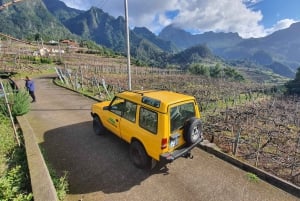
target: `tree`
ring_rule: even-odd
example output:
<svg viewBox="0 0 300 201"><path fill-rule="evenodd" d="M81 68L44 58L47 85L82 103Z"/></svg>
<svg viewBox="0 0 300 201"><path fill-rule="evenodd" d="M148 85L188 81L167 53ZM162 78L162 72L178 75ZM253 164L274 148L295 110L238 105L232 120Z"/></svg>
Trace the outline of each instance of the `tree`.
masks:
<svg viewBox="0 0 300 201"><path fill-rule="evenodd" d="M300 96L300 66L297 71L295 79L290 81L286 83L287 92L290 94L299 94Z"/></svg>
<svg viewBox="0 0 300 201"><path fill-rule="evenodd" d="M189 68L189 70L192 74L201 75L209 77L209 68L203 65L204 64L197 63L193 63L195 64L191 64Z"/></svg>
<svg viewBox="0 0 300 201"><path fill-rule="evenodd" d="M37 32L34 36L34 40L36 41L40 41L41 39L41 35L38 33Z"/></svg>
<svg viewBox="0 0 300 201"><path fill-rule="evenodd" d="M233 68L227 67L223 69L224 73L226 78L229 78L237 81L241 81L245 80L243 76L244 75L242 75L237 71Z"/></svg>
<svg viewBox="0 0 300 201"><path fill-rule="evenodd" d="M222 69L220 64L219 63L217 64L213 67L212 67L208 70L210 70L210 76L216 78L222 77L221 76Z"/></svg>

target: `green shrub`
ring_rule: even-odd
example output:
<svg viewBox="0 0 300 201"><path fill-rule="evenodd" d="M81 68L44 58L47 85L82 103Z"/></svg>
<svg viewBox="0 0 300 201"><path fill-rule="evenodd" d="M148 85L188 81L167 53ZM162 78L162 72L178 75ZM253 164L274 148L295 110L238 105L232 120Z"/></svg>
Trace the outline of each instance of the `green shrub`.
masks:
<svg viewBox="0 0 300 201"><path fill-rule="evenodd" d="M290 81L285 84L285 85L287 89L287 93L292 94L296 94L300 95L300 67L299 67L296 74L295 79Z"/></svg>
<svg viewBox="0 0 300 201"><path fill-rule="evenodd" d="M220 64L216 64L215 66L209 68L209 72L211 77L216 78L217 78L221 77L222 69L222 68Z"/></svg>
<svg viewBox="0 0 300 201"><path fill-rule="evenodd" d="M41 57L40 60L41 63L44 64L51 64L53 62L51 58L43 57Z"/></svg>
<svg viewBox="0 0 300 201"><path fill-rule="evenodd" d="M188 70L193 74L206 76L208 77L210 76L209 67L202 65L204 64L197 63L192 64L190 65Z"/></svg>
<svg viewBox="0 0 300 201"><path fill-rule="evenodd" d="M26 176L22 167L23 166L18 165L9 170L5 175L0 178L0 200L7 201L13 200L16 201L29 201L33 200L33 196L30 192L29 195L24 189L23 191L24 184L24 177L26 177Z"/></svg>
<svg viewBox="0 0 300 201"><path fill-rule="evenodd" d="M232 79L238 81L242 81L246 79L236 70L233 68L227 67L223 69L225 77L229 79Z"/></svg>
<svg viewBox="0 0 300 201"><path fill-rule="evenodd" d="M11 107L11 110L13 117L23 115L29 112L30 108L30 100L29 95L27 91L21 90L18 92L11 92L13 91L9 89L6 91L10 92L7 97L8 98L8 102ZM3 97L0 101L0 113L5 114L3 115L9 116L9 114L7 106L5 103L5 99Z"/></svg>
<svg viewBox="0 0 300 201"><path fill-rule="evenodd" d="M21 58L25 59L32 62L34 64L52 64L53 62L53 60L52 59L48 57L36 56L22 56Z"/></svg>
<svg viewBox="0 0 300 201"><path fill-rule="evenodd" d="M14 135L10 120L9 118L0 113L0 167L2 167L0 173L0 201L29 201L33 200L33 196L31 192L31 188L25 151L24 147L17 147L16 143L14 139Z"/></svg>

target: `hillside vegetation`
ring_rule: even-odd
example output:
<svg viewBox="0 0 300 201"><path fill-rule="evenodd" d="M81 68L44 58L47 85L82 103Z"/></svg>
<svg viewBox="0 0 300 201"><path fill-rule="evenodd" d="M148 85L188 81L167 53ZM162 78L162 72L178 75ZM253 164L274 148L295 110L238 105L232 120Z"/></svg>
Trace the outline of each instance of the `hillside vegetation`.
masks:
<svg viewBox="0 0 300 201"><path fill-rule="evenodd" d="M11 35L20 39L27 39L34 40L37 35L43 38L43 40L49 40L53 39L57 40L63 38L76 38L75 35L72 35L71 32L64 27L47 9L44 4L41 0L32 0L28 1L24 1L17 4L9 7L0 11L0 32L5 33Z"/></svg>
<svg viewBox="0 0 300 201"><path fill-rule="evenodd" d="M199 62L199 60L209 62L217 62L226 64L234 62L244 62L247 68L255 68L266 69L280 75L285 77L294 78L295 72L300 63L296 53L300 46L298 36L300 23L295 23L290 28L276 32L269 36L257 39L243 39L235 33L218 33L210 32L193 35L172 25L167 27L157 36L145 27L136 27L130 31L130 42L131 54L139 65L145 65L163 68L167 68L186 69L190 64ZM7 34L20 39L27 39L41 43L45 42L71 39L81 44L85 41L92 41L103 47L108 48L120 54L124 54L126 49L125 44L125 21L123 17L113 17L99 8L93 7L86 11L79 10L67 7L64 3L58 0L34 0L19 2L0 10L0 32Z"/></svg>

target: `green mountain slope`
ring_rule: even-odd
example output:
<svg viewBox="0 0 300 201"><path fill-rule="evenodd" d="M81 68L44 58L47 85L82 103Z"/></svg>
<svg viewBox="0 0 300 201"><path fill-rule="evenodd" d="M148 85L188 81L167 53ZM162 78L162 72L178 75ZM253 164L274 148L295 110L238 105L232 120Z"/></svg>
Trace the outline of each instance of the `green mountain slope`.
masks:
<svg viewBox="0 0 300 201"><path fill-rule="evenodd" d="M238 45L239 48L247 49L248 51L253 52L259 50L263 50L269 53L274 59L290 66L295 70L299 67L300 63L300 59L299 55L300 49L300 39L299 35L300 31L300 22L291 25L289 28L277 31L270 35L262 38L254 39L249 39L245 40Z"/></svg>
<svg viewBox="0 0 300 201"><path fill-rule="evenodd" d="M174 26L175 25L170 25L166 27L158 34L161 39L173 42L178 48L183 49L189 48L194 46L197 45L205 45L209 48L215 53L217 53L221 49L234 46L235 45L242 41L242 38L237 35L239 34L233 33L221 33L207 32L202 34L198 34L192 35L192 34Z"/></svg>
<svg viewBox="0 0 300 201"><path fill-rule="evenodd" d="M102 10L95 7L93 7L87 11L82 13L75 17L68 20L64 23L67 28L73 33L78 35L86 39L92 40L99 44L103 45L116 51L125 52L125 44L124 40L125 30L124 31L125 24L123 18L120 17L116 19L108 14L103 12Z"/></svg>
<svg viewBox="0 0 300 201"><path fill-rule="evenodd" d="M0 32L22 39L27 38L33 39L37 34L44 39L58 39L68 37L74 37L52 14L48 11L44 4L41 0L31 0L29 1L23 1L8 7L0 11Z"/></svg>
<svg viewBox="0 0 300 201"><path fill-rule="evenodd" d="M178 52L178 48L176 48L175 44L172 43L172 42L165 40L162 39L158 37L153 33L146 28L144 27L135 27L133 30L134 33L140 37L144 39L146 39L158 47L162 50L167 52L169 53Z"/></svg>
<svg viewBox="0 0 300 201"><path fill-rule="evenodd" d="M193 63L199 63L205 61L209 61L217 60L217 59L212 53L210 50L210 49L203 45L198 45L187 49L172 56L170 60L170 63L174 63L179 65L183 67L187 67L189 65Z"/></svg>
<svg viewBox="0 0 300 201"><path fill-rule="evenodd" d="M258 39L242 39L235 33L215 33L211 32L193 35L172 25L167 27L157 36L144 27L137 27L130 31L130 39L131 55L140 62L150 65L163 67L172 66L186 66L194 62L209 61L214 61L218 58L213 55L213 53L226 59L243 60L265 68L271 69L275 72L285 76L292 77L294 73L291 68L295 69L300 66L300 61L298 53L300 50L300 40L297 34L300 33L300 23L295 23L290 28L276 32L269 36ZM91 40L97 43L120 53L125 53L125 21L123 17L114 18L110 15L99 8L93 7L87 11L83 11L67 7L64 3L59 0L24 0L6 8L0 11L0 32L22 39L33 39L41 37L45 40L56 40L68 38L80 40ZM0 0L0 4L8 1ZM180 49L185 51L179 53Z"/></svg>
<svg viewBox="0 0 300 201"><path fill-rule="evenodd" d="M206 33L193 35L179 28L177 28L172 25L165 27L159 35L160 38L171 41L179 47L184 49L200 44L204 44L211 49L213 53L227 60L247 60L263 67L272 69L275 72L285 76L292 77L295 75L295 71L300 65L300 59L299 55L300 49L300 40L299 36L300 30L300 22L291 25L289 28L275 32L268 36L261 38L242 39L237 34L231 33L218 33L208 32Z"/></svg>
<svg viewBox="0 0 300 201"><path fill-rule="evenodd" d="M92 40L99 44L103 45L114 50L115 51L123 53L126 51L125 42L125 21L123 17L114 18L100 9L93 6L91 9L76 16L64 22L65 26L73 33L82 37L86 39ZM149 65L156 66L166 66L166 52L171 52L177 50L172 43L165 41L160 39L151 32L145 28L136 28L130 31L130 37L131 55L137 59L140 60Z"/></svg>
<svg viewBox="0 0 300 201"><path fill-rule="evenodd" d="M49 12L53 14L59 21L63 23L68 20L75 17L84 12L84 11L79 10L68 7L65 3L59 0L43 0L43 1L47 8Z"/></svg>

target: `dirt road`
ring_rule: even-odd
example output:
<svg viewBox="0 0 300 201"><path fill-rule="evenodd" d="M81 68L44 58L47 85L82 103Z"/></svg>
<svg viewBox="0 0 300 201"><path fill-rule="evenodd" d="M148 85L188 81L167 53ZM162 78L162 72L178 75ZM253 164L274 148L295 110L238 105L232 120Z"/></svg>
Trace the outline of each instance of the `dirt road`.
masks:
<svg viewBox="0 0 300 201"><path fill-rule="evenodd" d="M70 186L70 191L66 199L72 201L82 200L86 201L119 200L138 201L143 200L186 201L190 200L207 201L299 201L299 199L263 181L252 181L247 178L247 173L197 148L192 151L195 159L187 159L181 158L159 170L145 171L135 168L130 161L128 155L128 145L112 135L97 136L93 133L90 112L90 107L95 101L70 91L54 85L51 78L35 79L37 102L32 104L32 109L26 117L35 133L40 146L44 151L47 159L60 174L67 170Z"/></svg>

